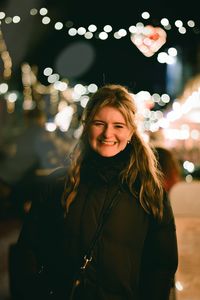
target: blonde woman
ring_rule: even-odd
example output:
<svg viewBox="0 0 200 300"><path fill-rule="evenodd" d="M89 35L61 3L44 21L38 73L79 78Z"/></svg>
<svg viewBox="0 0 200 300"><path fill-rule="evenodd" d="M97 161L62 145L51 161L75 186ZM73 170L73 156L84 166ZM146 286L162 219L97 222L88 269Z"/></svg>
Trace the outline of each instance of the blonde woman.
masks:
<svg viewBox="0 0 200 300"><path fill-rule="evenodd" d="M83 132L71 156L70 166L56 171L47 178L46 186L41 192L41 197L35 200L25 221L17 244L19 255L17 273L17 292L21 299L43 299L114 300L167 300L177 267L178 260L176 235L173 212L162 187L162 178L157 166L157 161L152 150L138 132L135 115L136 109L132 95L125 86L109 84L100 88L91 98L82 116Z"/></svg>

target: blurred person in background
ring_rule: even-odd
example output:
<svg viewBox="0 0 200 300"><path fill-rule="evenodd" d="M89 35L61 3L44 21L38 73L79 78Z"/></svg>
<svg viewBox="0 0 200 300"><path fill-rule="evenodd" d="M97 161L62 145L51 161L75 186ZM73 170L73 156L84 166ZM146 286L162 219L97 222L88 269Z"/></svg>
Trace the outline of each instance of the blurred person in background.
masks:
<svg viewBox="0 0 200 300"><path fill-rule="evenodd" d="M176 233L173 213L170 204L162 187L161 176L154 153L138 131L136 121L136 107L132 96L128 89L120 85L108 84L98 89L89 100L82 117L83 131L71 155L71 160L68 168L59 168L46 178L46 182L40 191L41 196L34 201L32 206L24 221L17 244L15 261L11 263L11 282L13 299L28 300L36 299L83 300L145 300L149 299L158 300L168 300L171 286L177 267L178 261ZM79 275L84 271L84 276L81 280Z"/></svg>
<svg viewBox="0 0 200 300"><path fill-rule="evenodd" d="M178 160L171 150L165 148L160 146L155 146L156 156L158 160L160 169L163 174L163 187L167 194L167 197L171 189L174 185L184 179L182 177L181 166ZM176 293L175 280L173 281L170 292L170 296L169 300L175 300L176 298Z"/></svg>
<svg viewBox="0 0 200 300"><path fill-rule="evenodd" d="M16 136L12 138L12 143L6 147L4 145L4 155L0 162L0 181L5 183L4 185L8 186L10 190L9 198L7 200L12 211L13 208L13 213L17 215L23 215L24 203L30 201L36 197L37 189L37 183L41 178L36 175L37 170L43 170L54 169L61 165L61 158L58 150L49 132L45 128L46 119L44 113L37 108L25 112L24 119L26 127Z"/></svg>
<svg viewBox="0 0 200 300"><path fill-rule="evenodd" d="M163 174L163 185L166 192L168 193L173 186L174 185L182 180L182 176L180 163L171 150L169 150L163 147L157 147L159 146L155 147L156 153L160 167L161 171Z"/></svg>

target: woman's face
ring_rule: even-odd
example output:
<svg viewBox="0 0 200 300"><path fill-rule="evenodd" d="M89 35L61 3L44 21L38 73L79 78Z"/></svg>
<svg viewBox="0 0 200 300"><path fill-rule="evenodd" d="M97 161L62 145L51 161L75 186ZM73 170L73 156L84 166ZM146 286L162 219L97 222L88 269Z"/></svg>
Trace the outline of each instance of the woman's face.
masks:
<svg viewBox="0 0 200 300"><path fill-rule="evenodd" d="M105 106L98 111L94 117L89 127L89 143L93 150L102 156L107 157L111 157L117 154L125 148L132 135L131 129L129 129L123 116L121 112L117 109L113 107L109 106Z"/></svg>

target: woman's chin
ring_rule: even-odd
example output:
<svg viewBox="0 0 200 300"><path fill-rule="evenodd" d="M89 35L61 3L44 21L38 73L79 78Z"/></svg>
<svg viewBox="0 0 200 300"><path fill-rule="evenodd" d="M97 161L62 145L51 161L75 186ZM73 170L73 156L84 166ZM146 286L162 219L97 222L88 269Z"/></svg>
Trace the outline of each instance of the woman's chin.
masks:
<svg viewBox="0 0 200 300"><path fill-rule="evenodd" d="M116 150L116 146L115 149L107 148L109 149L97 149L97 150L96 152L100 155L104 157L110 157L114 156L120 152L117 148Z"/></svg>

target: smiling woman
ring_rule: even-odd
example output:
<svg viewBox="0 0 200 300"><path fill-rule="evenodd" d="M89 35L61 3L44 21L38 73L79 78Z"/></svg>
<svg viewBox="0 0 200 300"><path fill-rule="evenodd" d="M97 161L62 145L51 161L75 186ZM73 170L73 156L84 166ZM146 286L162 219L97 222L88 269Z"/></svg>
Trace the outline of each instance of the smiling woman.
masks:
<svg viewBox="0 0 200 300"><path fill-rule="evenodd" d="M140 135L138 131L135 118L136 108L131 94L124 86L108 84L100 88L90 99L83 114L83 132L72 153L70 165L67 169L59 169L47 177L45 188L41 190L41 196L33 203L25 221L17 243L18 253L15 274L18 299L33 300L37 299L100 300L144 300L148 299L161 300L168 300L170 290L177 267L177 244L174 217L170 204L162 189L161 177L153 151Z"/></svg>
<svg viewBox="0 0 200 300"><path fill-rule="evenodd" d="M89 130L89 143L92 148L99 154L103 156L109 157L115 155L121 151L124 150L127 144L131 138L132 130L128 127L124 118L120 111L113 107L109 106L105 106L98 111L94 118Z"/></svg>

